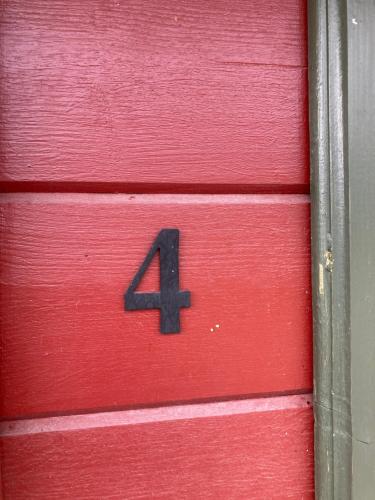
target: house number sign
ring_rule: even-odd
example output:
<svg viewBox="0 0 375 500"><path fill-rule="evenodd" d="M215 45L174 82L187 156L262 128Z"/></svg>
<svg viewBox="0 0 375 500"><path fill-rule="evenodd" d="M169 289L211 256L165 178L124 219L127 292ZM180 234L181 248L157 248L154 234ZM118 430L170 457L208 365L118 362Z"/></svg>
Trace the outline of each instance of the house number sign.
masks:
<svg viewBox="0 0 375 500"><path fill-rule="evenodd" d="M175 333L180 333L180 308L185 308L190 307L190 291L183 291L179 290L179 229L162 229L159 233L140 267L125 294L125 310L135 310L160 309L160 332L164 334ZM138 285L158 250L160 254L160 292L136 292Z"/></svg>

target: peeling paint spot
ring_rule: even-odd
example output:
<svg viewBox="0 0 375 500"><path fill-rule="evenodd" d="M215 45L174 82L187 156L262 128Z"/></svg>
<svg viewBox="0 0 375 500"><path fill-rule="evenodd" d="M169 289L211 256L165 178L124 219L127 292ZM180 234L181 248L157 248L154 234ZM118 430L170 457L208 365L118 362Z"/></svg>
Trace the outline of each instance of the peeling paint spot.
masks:
<svg viewBox="0 0 375 500"><path fill-rule="evenodd" d="M325 265L326 269L331 272L333 271L334 261L333 255L332 251L329 250L325 252L325 260L326 258Z"/></svg>

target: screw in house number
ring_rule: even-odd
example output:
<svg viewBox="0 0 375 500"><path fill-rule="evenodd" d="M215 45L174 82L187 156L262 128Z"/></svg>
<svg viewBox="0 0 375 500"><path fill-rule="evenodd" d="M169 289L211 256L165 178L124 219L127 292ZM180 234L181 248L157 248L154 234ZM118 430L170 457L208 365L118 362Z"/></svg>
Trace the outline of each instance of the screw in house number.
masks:
<svg viewBox="0 0 375 500"><path fill-rule="evenodd" d="M180 308L185 308L190 307L190 291L179 291L179 229L162 229L155 240L125 294L125 310L135 310L160 309L160 332L164 334L175 333L180 333ZM136 289L158 250L160 254L160 292L136 292Z"/></svg>

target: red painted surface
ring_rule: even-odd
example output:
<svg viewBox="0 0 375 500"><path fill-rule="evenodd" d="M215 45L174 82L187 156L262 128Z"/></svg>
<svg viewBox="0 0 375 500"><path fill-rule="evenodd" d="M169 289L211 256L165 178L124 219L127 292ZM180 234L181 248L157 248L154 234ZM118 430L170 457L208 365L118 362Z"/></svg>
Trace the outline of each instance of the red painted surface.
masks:
<svg viewBox="0 0 375 500"><path fill-rule="evenodd" d="M291 195L267 196L263 195L158 195L15 195L3 195L2 207L5 224L2 236L2 285L3 355L1 382L4 415L12 416L106 408L244 395L307 390L311 388L311 361L309 219L308 197ZM181 289L191 290L192 308L181 310L182 333L169 336L159 334L159 311L123 311L123 295L158 232L163 227L178 227L180 231L180 271ZM151 291L158 287L157 260L140 289Z"/></svg>
<svg viewBox="0 0 375 500"><path fill-rule="evenodd" d="M306 34L306 1L299 0L242 0L203 2L199 1L161 0L144 1L60 0L47 5L44 0L3 0L2 5L2 108L1 159L3 188L23 190L121 191L260 192L308 192L308 166Z"/></svg>
<svg viewBox="0 0 375 500"><path fill-rule="evenodd" d="M130 412L123 412L92 416L67 417L2 424L4 493L6 498L27 500L33 498L49 500L57 499L138 498L147 499L153 497L167 499L183 498L258 499L272 498L313 499L313 461L312 414L309 398L297 396L261 400L192 406Z"/></svg>
<svg viewBox="0 0 375 500"><path fill-rule="evenodd" d="M5 419L46 416L50 418L11 421L1 424L3 493L5 499L176 498L313 499L312 414L308 396L257 397L310 391L312 385L309 230L306 13L306 0L219 0L210 2L171 0L129 1L77 0L2 0L0 187L12 191L37 191L41 193L4 195L1 200L1 412ZM122 297L157 233L164 227L177 227L181 232L180 257L181 288L192 292L192 307L181 311L182 334L167 336L159 334L159 311L124 312ZM158 266L155 260L140 289L152 291L158 285ZM177 402L207 402L176 407Z"/></svg>

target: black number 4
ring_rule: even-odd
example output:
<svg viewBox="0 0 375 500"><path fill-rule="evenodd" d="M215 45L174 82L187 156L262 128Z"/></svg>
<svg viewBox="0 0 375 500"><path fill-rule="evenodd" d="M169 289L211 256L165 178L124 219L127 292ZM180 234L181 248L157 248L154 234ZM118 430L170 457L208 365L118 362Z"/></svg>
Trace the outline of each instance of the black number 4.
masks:
<svg viewBox="0 0 375 500"><path fill-rule="evenodd" d="M132 310L160 309L160 332L166 334L180 332L180 308L185 307L190 307L190 291L179 291L179 229L162 229L159 233L147 255L131 283L125 295L125 310ZM159 249L160 255L160 292L136 293L136 289L155 255Z"/></svg>

